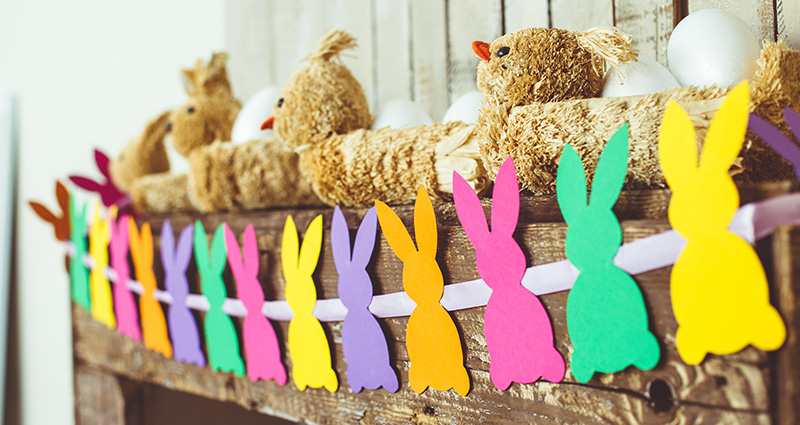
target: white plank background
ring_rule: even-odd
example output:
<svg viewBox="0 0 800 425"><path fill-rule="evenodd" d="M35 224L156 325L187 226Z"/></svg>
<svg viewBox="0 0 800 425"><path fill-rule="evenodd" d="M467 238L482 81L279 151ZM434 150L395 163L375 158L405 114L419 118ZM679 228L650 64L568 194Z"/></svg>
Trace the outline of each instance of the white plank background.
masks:
<svg viewBox="0 0 800 425"><path fill-rule="evenodd" d="M471 49L472 40L490 41L503 34L530 27L552 27L577 30L614 25L633 36L639 52L667 65L667 44L675 22L683 17L675 15L707 8L719 8L731 11L748 23L758 36L772 40L781 39L794 48L800 48L800 0L605 0L294 0L227 0L228 43L230 51L229 67L234 91L242 101L266 85L280 85L301 66L303 58L312 51L320 37L334 26L347 31L358 39L359 47L356 52L348 52L344 60L363 87L374 114L388 99L403 98L416 101L436 120L440 119L451 102L460 95L475 89L475 71L478 60ZM679 10L682 3L686 11Z"/></svg>

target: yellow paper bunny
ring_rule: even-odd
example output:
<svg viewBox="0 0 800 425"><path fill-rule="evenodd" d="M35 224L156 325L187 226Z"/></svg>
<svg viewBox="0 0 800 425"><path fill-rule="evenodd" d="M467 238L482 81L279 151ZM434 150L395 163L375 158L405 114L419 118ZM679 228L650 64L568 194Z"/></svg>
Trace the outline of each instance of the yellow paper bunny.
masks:
<svg viewBox="0 0 800 425"><path fill-rule="evenodd" d="M92 302L91 307L92 317L112 329L116 328L115 316L113 311L111 289L109 281L105 274L109 264L108 247L110 240L110 230L109 217L102 218L100 203L96 203L93 218L90 227L90 235L89 252L94 261L94 266L90 274L90 290ZM115 209L108 214L115 214Z"/></svg>
<svg viewBox="0 0 800 425"><path fill-rule="evenodd" d="M783 344L786 336L785 325L776 310L770 305L768 286L763 267L753 248L744 240L727 229L739 205L738 191L728 173L743 144L748 121L749 85L745 82L731 90L708 130L698 166L698 153L694 127L685 111L672 100L667 107L660 132L659 157L665 178L672 191L668 214L671 226L687 240L687 244L674 265L671 277L671 297L675 317L679 326L676 335L676 343L679 354L687 364L699 364L708 353L727 354L736 352L751 344L763 350L775 350Z"/></svg>

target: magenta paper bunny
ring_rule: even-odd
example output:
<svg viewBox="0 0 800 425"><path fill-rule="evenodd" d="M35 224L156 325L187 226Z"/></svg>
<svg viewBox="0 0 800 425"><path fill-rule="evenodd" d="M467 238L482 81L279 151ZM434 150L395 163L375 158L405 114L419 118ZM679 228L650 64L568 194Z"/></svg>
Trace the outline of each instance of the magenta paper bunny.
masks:
<svg viewBox="0 0 800 425"><path fill-rule="evenodd" d="M123 215L117 220L110 218L111 239L109 244L111 265L116 272L117 278L113 288L114 307L117 321L117 330L120 334L129 336L137 341L141 341L142 336L139 324L138 312L134 297L127 285L130 277L130 270L128 260L128 227L129 215Z"/></svg>
<svg viewBox="0 0 800 425"><path fill-rule="evenodd" d="M546 311L537 296L520 284L526 269L526 260L523 252L512 236L517 224L519 212L519 189L513 162L509 157L500 168L493 188L490 232L480 201L474 191L461 176L454 172L453 180L454 200L459 219L475 249L477 269L486 283L493 291L486 307L484 320L485 336L490 357L490 377L494 385L501 390L507 389L511 382L530 383L537 381L540 377L552 382L560 382L565 374L565 363L562 356L554 347L554 337L551 323Z"/></svg>
<svg viewBox="0 0 800 425"><path fill-rule="evenodd" d="M257 279L259 268L259 257L254 228L251 223L245 230L243 240L244 255L242 255L236 237L226 224L225 229L225 237L227 248L228 259L236 284L237 295L244 305L247 311L243 325L243 333L247 372L252 381L274 379L279 385L285 385L287 378L285 368L281 361L280 347L273 326L262 313L262 309L265 299L262 287Z"/></svg>
<svg viewBox="0 0 800 425"><path fill-rule="evenodd" d="M351 255L350 235L346 220L338 205L334 210L331 228L331 241L334 261L338 274L338 290L340 299L348 311L342 324L342 347L347 365L347 381L354 392L358 393L363 388L374 390L382 386L391 393L398 390L399 384L396 372L392 368L386 338L380 325L368 308L373 298L373 283L366 269L372 256L375 245L378 219L375 208L371 208L364 217L357 233Z"/></svg>

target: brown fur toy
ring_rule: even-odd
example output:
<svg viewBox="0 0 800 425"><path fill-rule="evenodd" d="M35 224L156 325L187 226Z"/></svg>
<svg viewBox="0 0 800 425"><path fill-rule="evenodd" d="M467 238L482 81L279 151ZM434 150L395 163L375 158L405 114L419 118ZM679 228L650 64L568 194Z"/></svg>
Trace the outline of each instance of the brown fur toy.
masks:
<svg viewBox="0 0 800 425"><path fill-rule="evenodd" d="M170 167L164 143L167 132L166 126L172 111L167 111L148 123L143 133L138 137L130 141L123 149L118 158L110 162L109 167L111 178L118 188L126 192L130 192L134 182L145 175L165 172L169 171Z"/></svg>
<svg viewBox="0 0 800 425"><path fill-rule="evenodd" d="M314 52L307 58L309 63L287 81L274 108L273 125L276 134L298 151L300 172L323 202L329 205L356 206L371 206L376 199L392 204L408 204L414 202L420 185L424 185L433 199L450 198L452 173L456 169L479 193L489 184L479 160L474 126L458 123L441 123L401 130L385 128L377 131L368 130L372 120L362 88L350 72L338 59L342 50L356 48L356 40L344 31L333 30L322 39Z"/></svg>
<svg viewBox="0 0 800 425"><path fill-rule="evenodd" d="M583 159L589 179L593 174L601 151L613 133L626 121L630 123L627 188L663 187L665 183L658 161L657 142L661 119L668 100L673 98L690 114L698 131L704 132L727 91L721 88L680 87L649 95L620 98L594 98L602 86L603 65L629 62L637 58L630 45L630 38L613 29L596 29L580 33L548 29L526 29L500 37L490 44L476 42L473 47L482 59L478 67L478 87L485 99L477 124L483 163L490 176L494 177L503 161L510 156L514 158L521 186L535 193L553 193L560 154L565 143L570 143ZM781 110L788 105L797 109L799 101L800 54L781 43L766 42L759 61L757 74L751 83L752 110L782 125ZM791 177L792 169L785 161L752 136L749 137L732 172L738 181L762 181Z"/></svg>

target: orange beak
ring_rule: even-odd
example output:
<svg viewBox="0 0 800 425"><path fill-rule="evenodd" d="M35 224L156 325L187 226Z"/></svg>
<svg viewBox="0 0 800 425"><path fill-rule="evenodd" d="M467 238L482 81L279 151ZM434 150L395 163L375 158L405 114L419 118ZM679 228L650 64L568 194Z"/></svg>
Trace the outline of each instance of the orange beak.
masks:
<svg viewBox="0 0 800 425"><path fill-rule="evenodd" d="M260 130L272 129L273 127L274 120L274 116L270 116L267 120L263 122L260 128L262 129Z"/></svg>
<svg viewBox="0 0 800 425"><path fill-rule="evenodd" d="M474 41L472 44L473 51L475 52L477 56L487 62L490 60L491 54L489 48L490 44L480 41Z"/></svg>

